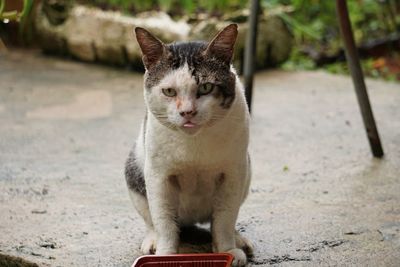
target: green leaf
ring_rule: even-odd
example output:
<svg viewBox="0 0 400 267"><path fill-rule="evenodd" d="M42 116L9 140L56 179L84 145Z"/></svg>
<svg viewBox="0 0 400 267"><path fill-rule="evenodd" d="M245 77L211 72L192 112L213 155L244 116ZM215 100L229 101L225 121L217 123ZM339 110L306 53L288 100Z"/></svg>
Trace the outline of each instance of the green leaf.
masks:
<svg viewBox="0 0 400 267"><path fill-rule="evenodd" d="M28 16L28 15L31 11L33 3L33 0L24 0L24 4L23 9L21 13L21 17L23 18Z"/></svg>
<svg viewBox="0 0 400 267"><path fill-rule="evenodd" d="M19 16L18 17L18 12L16 11L10 11L6 12L3 12L1 18L2 19L4 19L17 20Z"/></svg>
<svg viewBox="0 0 400 267"><path fill-rule="evenodd" d="M5 0L0 0L0 18L2 18L2 14L4 10L5 4Z"/></svg>

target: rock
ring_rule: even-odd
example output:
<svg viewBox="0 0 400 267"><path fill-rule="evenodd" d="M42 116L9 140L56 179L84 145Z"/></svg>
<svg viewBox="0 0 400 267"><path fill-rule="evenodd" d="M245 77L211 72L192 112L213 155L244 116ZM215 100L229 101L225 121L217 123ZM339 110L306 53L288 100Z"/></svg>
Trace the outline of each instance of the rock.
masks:
<svg viewBox="0 0 400 267"><path fill-rule="evenodd" d="M45 8L44 4L39 4L37 10L38 11L35 17L35 29L38 34L40 45L45 52L60 54L67 54L67 49L65 37L61 33L62 29L60 27L52 25L52 24L45 14Z"/></svg>
<svg viewBox="0 0 400 267"><path fill-rule="evenodd" d="M82 61L97 61L109 64L120 65L129 65L135 68L142 68L140 49L135 39L134 28L139 26L147 29L166 43L185 40L209 40L220 30L232 22L239 23L239 33L236 46L234 66L241 72L247 29L248 10L235 12L229 16L225 16L223 21L212 18L200 18L199 22L191 26L185 21L174 21L170 16L163 12L154 11L137 14L133 17L124 15L119 12L109 11L103 11L97 8L75 5L71 7L66 4L62 18L55 23L53 18L47 17L53 5L42 4L38 9L35 24L42 41L41 45L44 51L60 54L68 54ZM284 61L289 57L292 45L292 36L282 19L276 15L261 15L257 43L256 65L258 69L276 65ZM63 6L63 1L59 0L57 4Z"/></svg>
<svg viewBox="0 0 400 267"><path fill-rule="evenodd" d="M280 17L276 15L271 15L273 16L268 16L260 23L257 44L257 67L261 67L265 66L276 65L282 63L288 59L292 48L294 39L286 24Z"/></svg>
<svg viewBox="0 0 400 267"><path fill-rule="evenodd" d="M65 22L69 15L69 13L75 1L71 0L44 0L42 6L42 10L51 25L59 25Z"/></svg>
<svg viewBox="0 0 400 267"><path fill-rule="evenodd" d="M180 21L174 21L166 13L160 12L148 12L139 14L135 17L123 15L119 12L107 11L103 11L99 9L78 5L72 7L63 22L56 25L47 17L49 6L44 9L44 5L39 5L38 12L35 23L36 28L41 40L41 46L44 51L60 54L69 54L78 59L85 61L98 61L111 64L141 66L141 53L134 34L134 28L138 26L143 27L149 30L166 43L188 39L187 38L190 27L186 22Z"/></svg>
<svg viewBox="0 0 400 267"><path fill-rule="evenodd" d="M69 16L65 23L59 27L61 28L60 33L66 41L67 45L68 52L74 57L84 61L96 61L96 51L93 45L98 34L102 30L98 22L92 17L92 13L90 9L83 8L80 6L75 6L71 11Z"/></svg>

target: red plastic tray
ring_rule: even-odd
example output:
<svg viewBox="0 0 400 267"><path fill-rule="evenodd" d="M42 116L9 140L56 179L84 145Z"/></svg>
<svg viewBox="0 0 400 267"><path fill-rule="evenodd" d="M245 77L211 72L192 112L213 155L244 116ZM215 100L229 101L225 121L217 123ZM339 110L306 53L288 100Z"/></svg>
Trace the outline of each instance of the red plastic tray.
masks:
<svg viewBox="0 0 400 267"><path fill-rule="evenodd" d="M227 267L231 266L233 258L232 254L226 253L216 253L214 254L183 254L160 256L156 256L152 255L139 257L133 264L132 267Z"/></svg>

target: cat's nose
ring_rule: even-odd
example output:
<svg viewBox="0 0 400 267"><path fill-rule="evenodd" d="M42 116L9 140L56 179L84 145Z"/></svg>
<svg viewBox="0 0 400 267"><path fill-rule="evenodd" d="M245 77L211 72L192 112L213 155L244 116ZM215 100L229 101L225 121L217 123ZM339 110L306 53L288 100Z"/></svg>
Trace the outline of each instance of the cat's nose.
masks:
<svg viewBox="0 0 400 267"><path fill-rule="evenodd" d="M183 111L179 113L182 117L186 118L190 118L194 117L197 113L197 111L191 110L189 111Z"/></svg>

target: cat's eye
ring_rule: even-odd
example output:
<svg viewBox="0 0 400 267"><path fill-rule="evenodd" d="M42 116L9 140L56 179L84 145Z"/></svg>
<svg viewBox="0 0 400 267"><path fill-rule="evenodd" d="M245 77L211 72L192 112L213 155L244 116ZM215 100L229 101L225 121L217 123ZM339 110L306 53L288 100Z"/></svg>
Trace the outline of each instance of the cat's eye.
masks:
<svg viewBox="0 0 400 267"><path fill-rule="evenodd" d="M213 86L215 85L210 83L206 83L201 85L200 86L198 89L198 94L201 95L205 95L210 94L213 90L215 86Z"/></svg>
<svg viewBox="0 0 400 267"><path fill-rule="evenodd" d="M171 97L175 97L177 94L176 90L171 88L166 88L168 89L162 89L163 94L166 96Z"/></svg>

